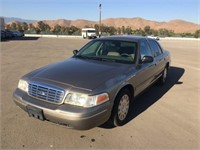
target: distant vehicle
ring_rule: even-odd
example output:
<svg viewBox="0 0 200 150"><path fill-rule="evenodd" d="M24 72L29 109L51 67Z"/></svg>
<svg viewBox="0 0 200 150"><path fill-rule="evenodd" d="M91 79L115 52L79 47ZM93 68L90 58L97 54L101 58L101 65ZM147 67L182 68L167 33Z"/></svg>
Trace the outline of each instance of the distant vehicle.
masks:
<svg viewBox="0 0 200 150"><path fill-rule="evenodd" d="M7 39L15 37L14 33L10 30L5 30L6 38Z"/></svg>
<svg viewBox="0 0 200 150"><path fill-rule="evenodd" d="M5 31L1 30L1 40L4 40L6 38L6 34Z"/></svg>
<svg viewBox="0 0 200 150"><path fill-rule="evenodd" d="M85 38L91 39L92 38L96 38L96 29L94 28L83 28L82 31L82 36L85 40Z"/></svg>
<svg viewBox="0 0 200 150"><path fill-rule="evenodd" d="M111 125L120 126L124 125L127 121L131 104L135 97L141 93L156 81L160 81L158 82L163 85L166 81L168 70L170 66L170 53L162 48L159 43L155 40L143 37L123 36L113 36L95 39L91 41L79 50L73 50L74 56L66 60L40 68L27 74L20 79L18 85L13 95L15 103L24 110L28 112L29 116L45 121L44 120L63 125L72 128L86 130L100 125L108 121Z"/></svg>
<svg viewBox="0 0 200 150"><path fill-rule="evenodd" d="M14 35L16 37L23 37L24 35L24 33L17 31L11 31Z"/></svg>
<svg viewBox="0 0 200 150"><path fill-rule="evenodd" d="M147 36L147 37L152 39L159 40L160 39L159 36L149 35L151 36Z"/></svg>
<svg viewBox="0 0 200 150"><path fill-rule="evenodd" d="M7 39L9 39L17 37L23 37L24 35L24 33L23 32L10 30L6 29L8 30L1 30L1 38L2 40Z"/></svg>

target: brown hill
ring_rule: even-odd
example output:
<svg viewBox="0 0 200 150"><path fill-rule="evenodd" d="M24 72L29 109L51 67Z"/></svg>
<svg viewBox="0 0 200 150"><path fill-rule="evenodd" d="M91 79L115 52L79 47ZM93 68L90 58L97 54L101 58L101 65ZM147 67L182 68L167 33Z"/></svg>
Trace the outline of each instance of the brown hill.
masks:
<svg viewBox="0 0 200 150"><path fill-rule="evenodd" d="M145 26L149 25L149 26L154 29L158 29L158 27L164 23L160 22L159 22L147 20L140 18L108 18L110 19L106 19L102 21L104 25L105 24L110 26L119 27L125 26L129 26L133 29L137 29L142 28L142 30Z"/></svg>
<svg viewBox="0 0 200 150"><path fill-rule="evenodd" d="M189 32L194 33L195 31L200 29L200 25L190 22L189 22L182 20L174 20L170 21L162 25L161 28L164 28L173 30L178 33L182 33L185 32L185 33Z"/></svg>
<svg viewBox="0 0 200 150"><path fill-rule="evenodd" d="M72 21L70 20L60 19L58 20L42 20L43 22L47 24L52 28L56 25L58 25L66 27L70 26ZM38 24L38 22L33 22L32 24L35 26L39 25Z"/></svg>
<svg viewBox="0 0 200 150"><path fill-rule="evenodd" d="M81 19L76 20L72 21L70 25L76 26L76 27L80 28L84 28L86 26L91 26L91 27L95 25L96 24L98 23L94 21L85 20Z"/></svg>
<svg viewBox="0 0 200 150"><path fill-rule="evenodd" d="M97 23L94 21L85 20L81 19L73 20L74 21L70 20L60 19L58 20L42 20L43 22L47 24L52 28L56 25L65 26L63 27L75 26L79 28L83 28L87 25L88 26L92 26ZM35 25L33 26L37 26L38 22L35 22L31 24Z"/></svg>
<svg viewBox="0 0 200 150"><path fill-rule="evenodd" d="M174 20L166 22L160 22L148 20L141 18L137 18L139 17L135 18L110 18L102 20L102 24L109 26L120 27L125 26L125 27L129 26L133 29L137 29L142 28L142 30L145 26L149 25L152 29L156 29L157 30L163 28L170 30L172 30L176 33L185 33L190 32L188 33L193 33L197 30L200 29L200 25L190 22L182 20ZM57 24L61 26L68 27L73 25L79 28L82 28L86 26L90 26L91 27L100 22L96 21L92 21L80 19L76 20L70 20L60 19L58 20L43 20L43 22L49 24L49 25L52 29ZM38 22L34 22L33 25L36 26Z"/></svg>
<svg viewBox="0 0 200 150"><path fill-rule="evenodd" d="M149 25L152 29L156 29L156 30L164 28L169 30L173 30L176 33L185 33L189 32L193 33L197 30L200 29L200 25L190 22L189 22L182 20L174 20L167 22L159 22L155 21L147 20L140 18L110 18L102 21L105 25L117 27L126 26L124 27L129 26L133 28L131 29L137 29L142 28L142 30L145 26Z"/></svg>

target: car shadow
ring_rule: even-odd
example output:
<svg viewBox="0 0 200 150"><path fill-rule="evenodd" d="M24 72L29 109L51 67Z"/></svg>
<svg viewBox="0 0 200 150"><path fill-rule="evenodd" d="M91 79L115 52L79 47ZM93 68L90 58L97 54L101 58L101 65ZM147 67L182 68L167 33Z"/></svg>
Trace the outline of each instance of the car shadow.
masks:
<svg viewBox="0 0 200 150"><path fill-rule="evenodd" d="M162 86L159 85L155 83L155 84L151 86L141 94L137 97L135 98L130 107L130 110L129 115L127 119L127 123L131 121L136 117L142 113L155 103L166 93L175 85L179 85L183 84L183 82L178 80L183 76L183 75L185 71L183 68L175 67L171 67L168 72L167 80L166 83ZM109 129L114 128L114 126L107 123L104 124L99 127L102 128Z"/></svg>
<svg viewBox="0 0 200 150"><path fill-rule="evenodd" d="M37 40L41 37L16 37L12 38L6 39L1 40L1 42L5 42L14 41L26 41L33 40Z"/></svg>

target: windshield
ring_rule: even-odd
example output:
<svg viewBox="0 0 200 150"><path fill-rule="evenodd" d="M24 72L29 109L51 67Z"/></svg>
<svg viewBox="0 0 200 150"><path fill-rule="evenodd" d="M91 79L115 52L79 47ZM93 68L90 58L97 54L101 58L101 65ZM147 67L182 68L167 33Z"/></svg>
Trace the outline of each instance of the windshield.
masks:
<svg viewBox="0 0 200 150"><path fill-rule="evenodd" d="M95 33L97 31L93 30L89 30L86 32L91 33Z"/></svg>
<svg viewBox="0 0 200 150"><path fill-rule="evenodd" d="M135 52L137 47L137 43L135 42L122 41L112 40L96 40L92 41L86 45L81 49L80 50L76 56L76 57L88 59L93 59L103 61L110 61L124 63L134 63L135 57Z"/></svg>
<svg viewBox="0 0 200 150"><path fill-rule="evenodd" d="M82 30L82 32L92 33L96 33L96 31L94 30Z"/></svg>

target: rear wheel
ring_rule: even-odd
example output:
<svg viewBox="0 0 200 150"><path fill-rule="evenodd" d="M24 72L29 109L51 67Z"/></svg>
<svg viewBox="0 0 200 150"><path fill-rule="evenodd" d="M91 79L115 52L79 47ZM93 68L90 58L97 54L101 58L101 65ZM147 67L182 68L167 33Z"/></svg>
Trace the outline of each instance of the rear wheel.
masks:
<svg viewBox="0 0 200 150"><path fill-rule="evenodd" d="M164 85L165 84L168 72L167 68L165 67L164 71L163 71L162 75L159 80L159 84L162 85Z"/></svg>
<svg viewBox="0 0 200 150"><path fill-rule="evenodd" d="M127 121L127 119L129 111L131 99L131 95L129 90L127 89L125 89L121 91L118 95L115 101L115 102L112 113L110 120L113 124L115 126L120 126L124 125Z"/></svg>

